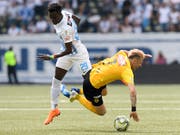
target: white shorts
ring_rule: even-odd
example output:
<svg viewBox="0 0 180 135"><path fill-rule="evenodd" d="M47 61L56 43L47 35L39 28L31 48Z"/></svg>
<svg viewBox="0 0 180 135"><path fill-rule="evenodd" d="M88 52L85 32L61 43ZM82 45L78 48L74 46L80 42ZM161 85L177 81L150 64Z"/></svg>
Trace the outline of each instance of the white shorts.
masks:
<svg viewBox="0 0 180 135"><path fill-rule="evenodd" d="M76 64L80 70L81 74L84 75L89 71L92 67L91 63L89 59L89 55L87 50L84 46L84 45L80 47L77 51L78 53L70 55L66 55L57 59L56 66L57 67L64 69L68 71L73 65L74 64Z"/></svg>

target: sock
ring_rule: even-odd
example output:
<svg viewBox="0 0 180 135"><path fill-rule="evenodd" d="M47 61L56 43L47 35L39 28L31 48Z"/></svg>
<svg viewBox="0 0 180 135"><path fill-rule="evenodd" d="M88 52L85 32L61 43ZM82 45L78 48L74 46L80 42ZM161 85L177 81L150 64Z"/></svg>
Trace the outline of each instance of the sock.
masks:
<svg viewBox="0 0 180 135"><path fill-rule="evenodd" d="M70 97L70 93L65 87L65 85L61 84L61 86L60 90L62 94L68 98Z"/></svg>
<svg viewBox="0 0 180 135"><path fill-rule="evenodd" d="M80 95L84 94L83 89L81 87L79 94L82 94Z"/></svg>
<svg viewBox="0 0 180 135"><path fill-rule="evenodd" d="M79 94L81 95L84 94L82 87L81 89L77 88L72 88L71 91L75 91Z"/></svg>
<svg viewBox="0 0 180 135"><path fill-rule="evenodd" d="M79 95L78 93L77 98L77 100L85 107L92 112L96 113L97 114L98 114L95 108L90 101L88 101L83 95Z"/></svg>
<svg viewBox="0 0 180 135"><path fill-rule="evenodd" d="M51 109L55 109L58 105L59 99L60 89L61 81L56 79L56 78L53 77L52 81L51 92Z"/></svg>

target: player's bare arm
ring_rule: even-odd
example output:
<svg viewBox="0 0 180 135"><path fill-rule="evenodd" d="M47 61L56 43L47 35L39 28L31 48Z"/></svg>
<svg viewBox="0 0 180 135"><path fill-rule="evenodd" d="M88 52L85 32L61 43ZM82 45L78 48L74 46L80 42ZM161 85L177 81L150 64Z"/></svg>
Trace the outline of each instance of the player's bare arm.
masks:
<svg viewBox="0 0 180 135"><path fill-rule="evenodd" d="M48 55L50 54L42 54L38 55L38 58L44 60L51 60L64 56L69 54L72 53L72 42L68 42L70 43L65 43L66 49L62 52L58 54Z"/></svg>
<svg viewBox="0 0 180 135"><path fill-rule="evenodd" d="M130 119L132 117L135 121L139 121L139 119L138 115L136 111L136 101L137 103L136 93L135 86L132 84L128 84L128 85L130 92L131 108L132 107L130 115Z"/></svg>
<svg viewBox="0 0 180 135"><path fill-rule="evenodd" d="M78 26L80 22L80 18L75 15L72 15L73 20L75 21Z"/></svg>
<svg viewBox="0 0 180 135"><path fill-rule="evenodd" d="M133 84L128 84L128 85L130 92L131 105L132 107L136 107L136 92L135 88Z"/></svg>

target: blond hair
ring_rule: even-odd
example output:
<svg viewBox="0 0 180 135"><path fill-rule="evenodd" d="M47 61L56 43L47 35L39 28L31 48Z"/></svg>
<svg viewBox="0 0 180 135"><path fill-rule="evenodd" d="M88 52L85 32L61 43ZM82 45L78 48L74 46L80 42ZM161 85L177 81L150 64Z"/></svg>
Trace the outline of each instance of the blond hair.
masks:
<svg viewBox="0 0 180 135"><path fill-rule="evenodd" d="M137 55L141 58L143 59L152 57L153 56L149 54L145 54L142 50L137 49L133 49L128 52L128 57L132 57L136 55L137 57Z"/></svg>

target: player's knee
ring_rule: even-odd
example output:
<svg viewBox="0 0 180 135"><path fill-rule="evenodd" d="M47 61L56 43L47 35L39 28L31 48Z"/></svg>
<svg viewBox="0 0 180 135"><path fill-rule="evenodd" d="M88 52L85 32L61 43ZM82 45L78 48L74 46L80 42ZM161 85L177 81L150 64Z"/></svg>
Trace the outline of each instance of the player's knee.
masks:
<svg viewBox="0 0 180 135"><path fill-rule="evenodd" d="M99 113L100 116L104 116L106 113L107 112L103 112Z"/></svg>
<svg viewBox="0 0 180 135"><path fill-rule="evenodd" d="M103 116L106 114L106 110L102 110L98 112L98 115Z"/></svg>
<svg viewBox="0 0 180 135"><path fill-rule="evenodd" d="M106 96L107 94L107 90L105 89L103 90L102 90L101 94L102 96Z"/></svg>

